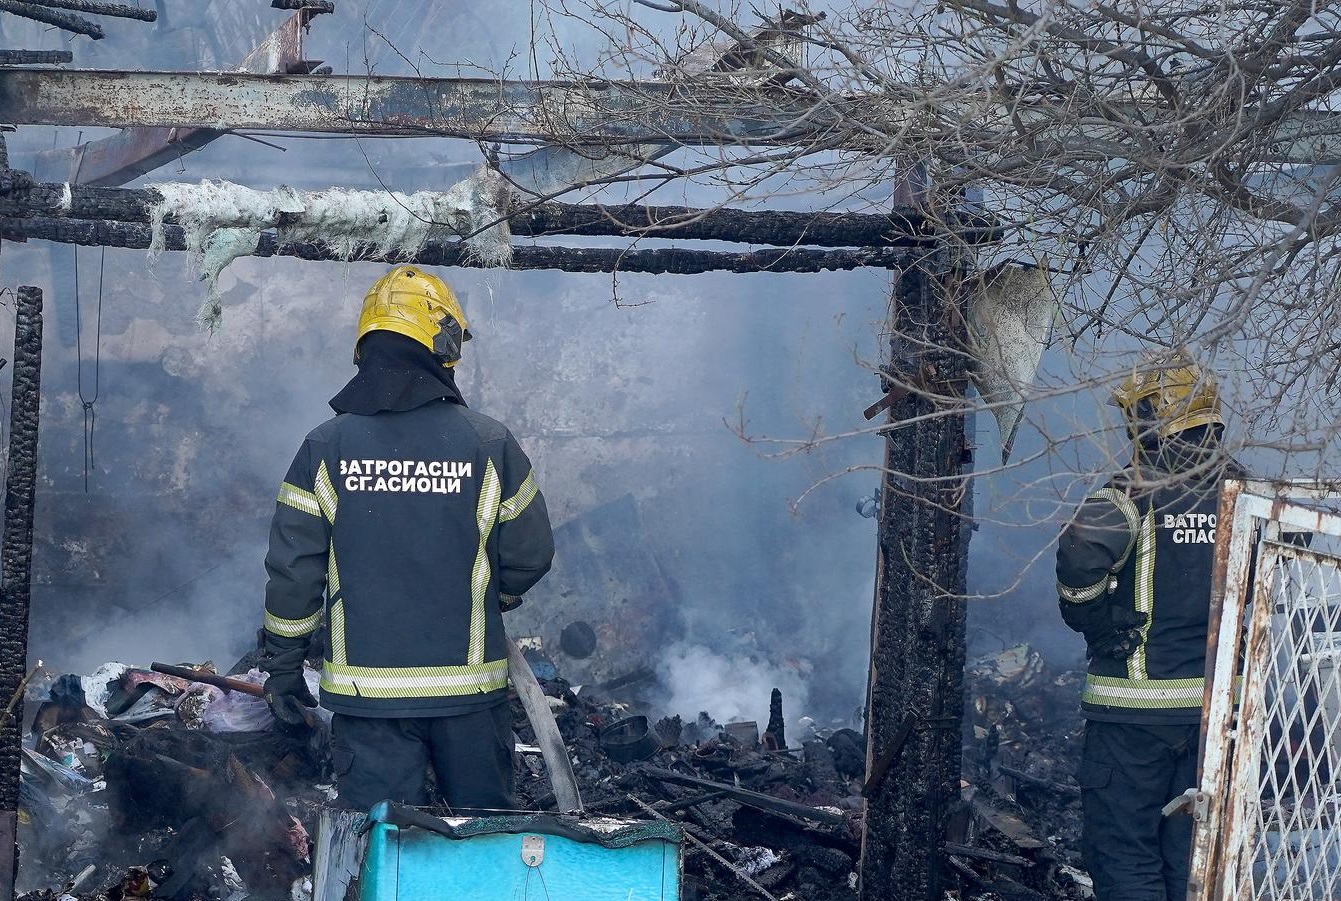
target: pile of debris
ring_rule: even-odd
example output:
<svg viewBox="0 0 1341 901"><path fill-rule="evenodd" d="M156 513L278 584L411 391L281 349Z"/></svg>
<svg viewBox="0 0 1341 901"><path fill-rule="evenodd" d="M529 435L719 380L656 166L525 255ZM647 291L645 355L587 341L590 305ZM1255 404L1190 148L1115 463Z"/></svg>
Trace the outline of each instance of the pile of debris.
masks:
<svg viewBox="0 0 1341 901"><path fill-rule="evenodd" d="M1082 899L1093 898L1092 881L1079 865L1080 790L1073 777L1081 754L1083 722L1078 705L1085 673L1079 669L1055 670L1029 645L1019 645L970 661L965 673L966 713L964 725L963 794L968 812L963 825L946 849L952 866L982 897Z"/></svg>
<svg viewBox="0 0 1341 901"><path fill-rule="evenodd" d="M264 701L252 695L112 662L86 677L67 675L36 681L40 703L30 703L21 774L19 887L36 900L74 895L117 901L123 897L204 898L288 897L291 886L311 874L309 835L320 804L330 797L321 777L329 773L327 729L319 717L308 734L278 731ZM234 674L240 685L259 686L265 675L254 669ZM211 663L196 667L202 680L218 676ZM252 891L248 886L276 886L274 891Z"/></svg>
<svg viewBox="0 0 1341 901"><path fill-rule="evenodd" d="M78 898L273 899L311 897L311 841L320 807L332 799L328 720L318 716L305 730L279 730L261 698L143 669L109 663L88 677L60 676L42 684L24 750L21 883L30 901ZM807 718L786 718L780 691L773 691L769 723L716 723L708 713L652 721L637 708L627 679L595 687L568 684L534 640L525 653L564 735L587 810L600 815L671 821L684 831L685 899L712 901L748 897L834 901L856 899L866 739L852 728L820 729ZM1077 733L1075 674L1050 675L1038 655L1023 647L976 662L968 674L973 721L966 735L964 813L947 851L969 898L1087 897L1083 873L1075 869L1078 793L1069 777ZM554 810L557 804L534 735L516 703L518 802L528 810ZM232 672L244 683L257 685L265 678L245 657ZM208 664L193 668L198 679L210 679L215 670Z"/></svg>

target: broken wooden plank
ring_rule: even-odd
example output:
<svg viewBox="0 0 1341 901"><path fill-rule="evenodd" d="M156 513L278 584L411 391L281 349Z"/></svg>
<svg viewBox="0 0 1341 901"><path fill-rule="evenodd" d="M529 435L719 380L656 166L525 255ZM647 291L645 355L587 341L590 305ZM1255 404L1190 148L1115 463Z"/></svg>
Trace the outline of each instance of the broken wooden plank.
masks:
<svg viewBox="0 0 1341 901"><path fill-rule="evenodd" d="M657 802L653 805L659 811L667 814L714 801L727 797L727 792L720 790L715 790L697 794L672 802L665 801Z"/></svg>
<svg viewBox="0 0 1341 901"><path fill-rule="evenodd" d="M35 4L16 0L0 0L0 12L9 13L53 26L72 33L87 36L94 40L100 40L105 37L101 25L79 16L58 10L48 9Z"/></svg>
<svg viewBox="0 0 1341 901"><path fill-rule="evenodd" d="M725 858L713 849L705 842L695 836L688 828L684 828L683 834L687 840L705 852L769 901L780 901L742 869ZM645 812L660 820L668 821L661 813L632 794L628 794L628 799L635 805Z"/></svg>
<svg viewBox="0 0 1341 901"><path fill-rule="evenodd" d="M943 849L947 854L966 856L989 861L1023 867L1031 867L1036 865L1036 861L1017 856L961 844L953 842L944 842Z"/></svg>
<svg viewBox="0 0 1341 901"><path fill-rule="evenodd" d="M1024 784L1035 786L1058 794L1070 796L1079 796L1081 791L1078 786L1059 782L1041 777L1031 775L1021 770L1002 764L997 766L1001 773Z"/></svg>
<svg viewBox="0 0 1341 901"><path fill-rule="evenodd" d="M986 823L1023 850L1034 850L1047 847L1046 842L1037 838L1026 824L1016 816L994 808L979 796L975 795L971 802L974 812Z"/></svg>
<svg viewBox="0 0 1341 901"><path fill-rule="evenodd" d="M768 812L807 819L835 826L843 825L847 818L841 813L823 810L723 783L653 767L643 767L641 771L652 778L722 792L735 801Z"/></svg>
<svg viewBox="0 0 1341 901"><path fill-rule="evenodd" d="M66 50L0 50L0 65L17 65L56 64L70 63L73 59L73 52Z"/></svg>

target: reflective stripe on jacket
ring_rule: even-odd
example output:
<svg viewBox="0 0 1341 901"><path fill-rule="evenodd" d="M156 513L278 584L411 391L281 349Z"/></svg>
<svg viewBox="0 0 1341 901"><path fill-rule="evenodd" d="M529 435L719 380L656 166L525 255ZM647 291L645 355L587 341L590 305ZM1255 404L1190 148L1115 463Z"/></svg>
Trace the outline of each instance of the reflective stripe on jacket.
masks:
<svg viewBox="0 0 1341 901"><path fill-rule="evenodd" d="M1225 469L1241 471L1228 459L1219 466L1194 467L1179 474L1151 465L1125 471L1085 500L1060 537L1057 558L1058 595L1063 617L1070 625L1083 618L1092 623L1096 607L1132 611L1146 615L1135 652L1125 659L1097 656L1091 658L1081 703L1085 717L1096 720L1142 723L1199 722L1202 703L1219 483Z"/></svg>
<svg viewBox="0 0 1341 901"><path fill-rule="evenodd" d="M435 402L408 411L338 416L309 433L281 485L271 530L264 623L269 646L283 648L306 642L325 614L330 634L321 683L322 704L333 711L362 716L439 716L488 706L504 698L508 672L501 606L530 589L550 568L554 550L549 518L529 460L504 425L455 403Z"/></svg>

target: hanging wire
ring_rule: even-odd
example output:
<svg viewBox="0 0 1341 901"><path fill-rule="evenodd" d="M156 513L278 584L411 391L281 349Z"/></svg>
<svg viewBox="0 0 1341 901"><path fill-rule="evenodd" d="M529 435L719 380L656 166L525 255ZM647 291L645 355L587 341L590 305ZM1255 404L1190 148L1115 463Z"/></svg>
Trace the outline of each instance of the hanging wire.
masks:
<svg viewBox="0 0 1341 901"><path fill-rule="evenodd" d="M95 465L94 438L96 423L96 404L100 391L101 322L104 281L106 247L102 248L98 277L98 287L94 347L94 355L91 397L85 397L83 373L84 357L82 342L82 299L79 276L79 250L76 246L74 260L75 304L77 351L77 390L84 414L84 489L87 494L90 488L90 474Z"/></svg>

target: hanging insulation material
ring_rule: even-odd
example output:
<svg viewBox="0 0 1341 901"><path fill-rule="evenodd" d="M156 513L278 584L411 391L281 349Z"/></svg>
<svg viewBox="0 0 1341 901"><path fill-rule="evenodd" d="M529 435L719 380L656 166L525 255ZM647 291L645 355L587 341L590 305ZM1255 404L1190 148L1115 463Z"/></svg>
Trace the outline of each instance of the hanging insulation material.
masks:
<svg viewBox="0 0 1341 901"><path fill-rule="evenodd" d="M262 232L274 230L281 243L320 243L330 248L339 259L401 260L413 257L431 238L458 237L473 260L484 266L508 266L513 252L507 214L513 197L506 181L496 171L483 167L445 192L401 192L333 189L319 192L301 192L285 187L262 192L224 181L205 180L197 184L169 183L152 185L162 198L151 210L151 254L164 250L163 226L170 218L184 229L188 251L196 254L207 294L199 316L203 325L214 330L221 322L218 277L233 260L256 251Z"/></svg>
<svg viewBox="0 0 1341 901"><path fill-rule="evenodd" d="M1051 340L1054 322L1059 312L1058 300L1052 288L1045 259L1039 266L1020 266L1009 264L994 267L983 274L980 289L971 294L968 304L969 338L974 360L971 375L979 393L992 410L999 426L1003 464L1008 461L1029 391L1033 384L1043 352Z"/></svg>

